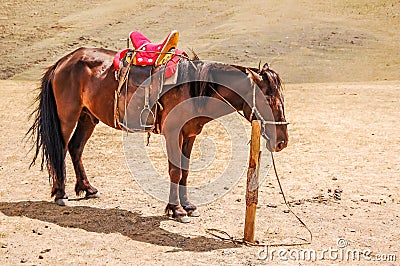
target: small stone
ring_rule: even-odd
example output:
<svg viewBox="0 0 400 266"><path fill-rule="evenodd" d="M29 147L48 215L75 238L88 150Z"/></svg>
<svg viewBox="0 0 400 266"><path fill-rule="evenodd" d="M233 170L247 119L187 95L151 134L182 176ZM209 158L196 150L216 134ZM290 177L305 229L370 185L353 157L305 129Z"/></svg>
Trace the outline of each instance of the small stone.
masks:
<svg viewBox="0 0 400 266"><path fill-rule="evenodd" d="M42 250L41 253L43 254L48 252L52 250L50 249L44 249L46 250Z"/></svg>
<svg viewBox="0 0 400 266"><path fill-rule="evenodd" d="M233 250L223 250L222 254L225 255L230 255L235 253L235 251Z"/></svg>
<svg viewBox="0 0 400 266"><path fill-rule="evenodd" d="M277 205L273 203L269 203L268 202L267 207L273 208L277 208Z"/></svg>
<svg viewBox="0 0 400 266"><path fill-rule="evenodd" d="M364 202L368 202L368 199L366 198L362 198L361 201Z"/></svg>
<svg viewBox="0 0 400 266"><path fill-rule="evenodd" d="M282 212L287 213L291 212L290 211L286 209Z"/></svg>
<svg viewBox="0 0 400 266"><path fill-rule="evenodd" d="M336 181L337 179L337 177L333 177L332 180Z"/></svg>
<svg viewBox="0 0 400 266"><path fill-rule="evenodd" d="M350 233L351 231L353 233L357 231L354 229L350 229Z"/></svg>
<svg viewBox="0 0 400 266"><path fill-rule="evenodd" d="M44 233L37 231L39 230L33 229L32 232L39 235L42 235Z"/></svg>
<svg viewBox="0 0 400 266"><path fill-rule="evenodd" d="M24 258L20 260L20 263L26 263L28 260Z"/></svg>
<svg viewBox="0 0 400 266"><path fill-rule="evenodd" d="M334 199L337 200L341 200L341 194L339 193L334 193Z"/></svg>
<svg viewBox="0 0 400 266"><path fill-rule="evenodd" d="M236 198L236 202L241 202L241 199L239 197L237 200Z"/></svg>
<svg viewBox="0 0 400 266"><path fill-rule="evenodd" d="M40 254L38 258L40 259L42 259L45 258L41 255Z"/></svg>
<svg viewBox="0 0 400 266"><path fill-rule="evenodd" d="M298 200L293 203L296 205L300 205L302 203L300 202L302 201Z"/></svg>

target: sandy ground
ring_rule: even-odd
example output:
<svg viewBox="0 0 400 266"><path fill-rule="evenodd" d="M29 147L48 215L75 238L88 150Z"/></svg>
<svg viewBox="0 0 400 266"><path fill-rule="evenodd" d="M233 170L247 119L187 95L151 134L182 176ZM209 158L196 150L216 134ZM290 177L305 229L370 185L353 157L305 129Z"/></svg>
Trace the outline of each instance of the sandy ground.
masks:
<svg viewBox="0 0 400 266"><path fill-rule="evenodd" d="M352 264L374 264L394 254L399 261L400 191L400 127L399 123L400 81L400 55L398 51L400 20L400 5L398 1L245 1L241 3L230 1L145 1L17 1L5 0L0 3L0 57L2 61L0 76L0 128L0 265L86 265L178 265L263 265L271 262L271 258L265 259L260 247L237 246L230 241L222 241L206 233L206 229L213 228L223 230L233 237L242 238L245 206L245 176L223 197L198 207L202 215L188 224L177 223L163 215L165 203L146 193L131 174L126 164L121 133L102 125L97 127L85 150L84 161L90 181L100 190L102 198L92 200L81 200L73 195L74 179L72 167L68 160L67 192L72 199L67 207L57 207L49 197L50 186L45 172L41 172L38 166L28 169L32 155L29 151L30 143L23 140L30 123L27 115L34 109L31 105L43 68L55 62L58 58L80 46L91 46L121 49L127 44L121 40L133 29L139 29L154 40L160 40L173 28L181 32L181 48L194 48L201 58L245 65L256 66L259 60L270 62L286 83L285 94L287 119L291 122L289 147L275 155L282 184L293 209L313 232L313 242L309 245L292 247L291 251L314 250L320 255L326 249L335 250L372 252L372 263L362 257ZM309 238L308 231L286 210L275 176L270 171L260 189L256 239L264 243L292 243L300 238ZM236 146L234 153L248 155L248 145L229 142L229 137L216 123L208 126L195 149L195 158L200 158L197 163L205 165L204 171L195 171L191 176L191 184L201 184L219 176L218 169L228 166L226 147ZM149 150L155 156L154 163L160 173L165 172L166 160L155 152L162 141L156 136L151 139ZM202 145L208 147L210 140L215 152L215 161L201 162ZM325 253L325 259L314 264L340 264L340 259ZM309 264L303 260L290 260L286 262L275 256L272 263ZM341 237L347 246L340 249L337 242ZM232 116L225 119L228 124L239 118ZM281 246L274 249L290 250ZM383 265L396 265L394 261Z"/></svg>

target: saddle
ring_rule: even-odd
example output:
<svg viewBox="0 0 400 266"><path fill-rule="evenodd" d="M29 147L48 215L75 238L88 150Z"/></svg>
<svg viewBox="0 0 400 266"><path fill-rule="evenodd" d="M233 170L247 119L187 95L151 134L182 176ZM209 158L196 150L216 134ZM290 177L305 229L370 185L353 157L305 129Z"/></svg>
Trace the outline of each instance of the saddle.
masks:
<svg viewBox="0 0 400 266"><path fill-rule="evenodd" d="M174 30L165 38L163 42L159 43L153 43L145 36L141 33L137 31L132 31L129 35L131 41L134 49L127 48L118 52L115 57L113 61L114 69L117 70L121 67L121 62L124 58L128 61L132 60L132 65L143 66L158 66L165 63L171 59L175 53L173 51L177 46L179 37L179 33L175 30Z"/></svg>
<svg viewBox="0 0 400 266"><path fill-rule="evenodd" d="M175 29L167 36L163 42L159 43L152 43L148 38L138 31L134 31L130 33L130 38L133 45L134 49L139 51L135 55L133 64L141 66L145 66L150 65L158 66L166 62L171 58L173 53L169 53L172 49L176 49L178 42L179 34Z"/></svg>
<svg viewBox="0 0 400 266"><path fill-rule="evenodd" d="M157 102L163 86L164 80L173 76L172 80L176 80L177 73L177 64L182 57L188 58L187 54L183 51L176 49L179 36L178 32L174 30L160 43L152 43L148 38L138 31L132 31L129 35L131 41L133 45L134 49L127 48L118 52L114 58L113 63L116 79L120 82L115 93L114 113L115 119L115 126L130 132L148 132L155 129L157 108ZM164 65L162 75L159 74L154 77L152 75L152 70L160 65ZM135 91L128 91L128 83L136 87ZM134 95L129 100L129 105L127 102L129 93ZM129 110L129 114L127 116L127 110Z"/></svg>

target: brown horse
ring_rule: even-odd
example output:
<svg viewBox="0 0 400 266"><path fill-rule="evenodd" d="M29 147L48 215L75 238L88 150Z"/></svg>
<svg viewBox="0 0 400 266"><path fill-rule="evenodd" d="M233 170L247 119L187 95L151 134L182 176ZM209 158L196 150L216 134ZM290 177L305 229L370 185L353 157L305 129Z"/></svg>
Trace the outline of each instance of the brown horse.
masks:
<svg viewBox="0 0 400 266"><path fill-rule="evenodd" d="M164 135L166 143L169 166L170 184L169 202L166 209L175 218L181 221L187 221L187 215L198 216L195 205L189 201L186 188L190 155L196 136L201 132L204 125L211 120L236 111L240 113L249 121L257 119L262 121L263 136L267 139L267 146L270 151L279 151L286 147L288 140L287 125L284 114L284 105L280 76L266 64L261 69L227 65L220 63L186 60L180 62L178 69L180 83L163 87L157 103L159 107L155 117L158 130L153 131ZM35 151L32 166L41 152L41 165L47 167L52 184L51 194L58 205L65 205L67 198L65 191L65 182L66 174L65 161L66 151L70 153L76 175L75 191L78 196L84 191L87 197L95 197L99 191L89 183L81 159L84 147L99 121L113 128L122 129L115 121L114 108L115 92L119 84L115 77L115 70L112 64L116 51L97 48L80 48L62 58L47 70L42 78L40 92L36 99L38 106L33 113L35 120L27 134L31 134L35 142ZM139 87L133 83L135 77L132 73L126 84L131 94ZM162 67L153 68L153 73L159 72ZM181 109L177 112L173 112L178 105ZM181 104L190 99L196 99L185 104Z"/></svg>

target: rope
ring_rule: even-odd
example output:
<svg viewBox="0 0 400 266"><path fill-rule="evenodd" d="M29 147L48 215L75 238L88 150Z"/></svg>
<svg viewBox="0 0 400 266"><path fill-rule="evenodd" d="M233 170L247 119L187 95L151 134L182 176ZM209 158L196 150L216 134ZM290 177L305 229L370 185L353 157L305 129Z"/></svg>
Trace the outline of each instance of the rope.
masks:
<svg viewBox="0 0 400 266"><path fill-rule="evenodd" d="M274 171L279 187L284 200L284 202L290 213L292 213L302 225L306 228L310 235L310 240L306 243L303 244L311 244L313 236L311 231L305 223L299 218L297 214L294 213L290 207L289 203L287 201L284 193L282 187L277 171L273 154L273 152L270 152L271 154Z"/></svg>
<svg viewBox="0 0 400 266"><path fill-rule="evenodd" d="M127 91L128 81L128 79L130 71L132 59L134 55L133 55L130 61L128 66L124 69L124 71L121 76L119 80L119 83L117 89L115 90L114 105L114 125L115 127L119 126L119 127L123 128L123 123L120 122L119 111L118 105L119 99L120 94L122 90L122 86L123 86L125 82L126 88ZM125 114L126 112L126 98L125 100ZM121 70L122 69L118 70L121 71Z"/></svg>
<svg viewBox="0 0 400 266"><path fill-rule="evenodd" d="M146 45L146 44L136 49L131 49L129 50L135 53L144 52L148 53L161 54L167 55L168 54L179 56L186 59L191 60L190 57L183 54L176 54L175 51L164 52L154 51L149 51L141 49Z"/></svg>
<svg viewBox="0 0 400 266"><path fill-rule="evenodd" d="M311 244L313 237L311 230L308 227L298 216L298 215L294 213L290 207L289 203L287 201L284 193L282 187L277 171L272 151L271 153L272 161L275 175L279 185L280 191L283 197L284 202L290 213L294 215L297 219L308 231L310 236L310 240L302 238L298 238L303 242L287 243L271 243L273 244L265 243L261 243L257 241L254 243L246 241L242 239L238 239L231 236L226 232L222 230L212 228L204 230L209 234L224 241L229 241L237 245L255 246L260 247L264 247L269 246L267 247L288 246L296 246L307 245ZM224 236L221 235L226 235Z"/></svg>

